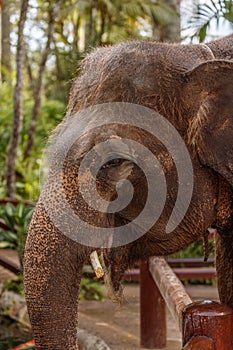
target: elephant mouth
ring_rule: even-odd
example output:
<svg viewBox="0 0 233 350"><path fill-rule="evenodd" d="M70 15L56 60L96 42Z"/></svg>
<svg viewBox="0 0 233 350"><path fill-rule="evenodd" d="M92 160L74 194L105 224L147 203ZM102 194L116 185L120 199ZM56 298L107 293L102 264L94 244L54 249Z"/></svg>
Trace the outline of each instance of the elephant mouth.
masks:
<svg viewBox="0 0 233 350"><path fill-rule="evenodd" d="M93 269L95 272L97 278L103 278L106 287L107 293L108 298L113 302L122 305L124 301L122 284L120 283L115 284L114 281L112 274L112 266L106 264L104 255L104 251L102 249L100 256L98 256L98 254L96 250L90 254L90 258Z"/></svg>
<svg viewBox="0 0 233 350"><path fill-rule="evenodd" d="M100 248L91 252L90 256L90 260L94 271L98 279L103 278L107 292L107 297L113 302L122 305L125 301L123 294L123 290L122 281L124 277L125 269L126 271L130 262L130 244L124 246L118 247L114 247L114 236L113 236L108 248ZM132 222L133 218L128 215L130 211L122 215L115 216L114 223L115 227L128 224L129 222L133 223L131 230L131 235L135 235L135 231L141 230L141 228L136 225Z"/></svg>

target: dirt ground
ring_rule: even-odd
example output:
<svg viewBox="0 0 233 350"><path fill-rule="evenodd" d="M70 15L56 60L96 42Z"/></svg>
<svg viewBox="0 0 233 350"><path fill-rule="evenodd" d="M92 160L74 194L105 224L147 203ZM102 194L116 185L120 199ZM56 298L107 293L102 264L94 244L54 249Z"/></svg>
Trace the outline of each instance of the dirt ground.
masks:
<svg viewBox="0 0 233 350"><path fill-rule="evenodd" d="M132 284L125 287L124 293L128 303L124 306L120 307L107 300L102 302L94 301L84 301L80 303L79 323L81 328L85 329L91 333L102 338L112 350L140 350L140 332L139 325L140 319L139 306L139 285L132 285ZM181 334L178 327L167 309L167 347L163 350L181 350ZM186 288L191 297L196 300L211 299L218 300L217 290L215 286L189 285Z"/></svg>

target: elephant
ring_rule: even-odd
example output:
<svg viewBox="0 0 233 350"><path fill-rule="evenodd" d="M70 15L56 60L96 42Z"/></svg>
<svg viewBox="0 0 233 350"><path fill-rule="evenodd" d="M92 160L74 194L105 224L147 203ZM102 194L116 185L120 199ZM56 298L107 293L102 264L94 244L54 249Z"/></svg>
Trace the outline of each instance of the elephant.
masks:
<svg viewBox="0 0 233 350"><path fill-rule="evenodd" d="M136 261L155 255L168 255L185 247L205 235L209 227L216 229L215 245L218 288L221 302L233 307L233 150L232 146L233 126L233 35L205 44L173 44L143 41L134 41L96 49L87 55L71 88L67 114L63 121L54 132L49 153L52 159L48 166L48 175L36 206L27 237L24 258L24 279L26 300L37 349L78 349L77 329L78 323L78 304L79 288L83 265L94 250L103 257L105 271L110 271L108 283L116 300L121 300L121 282L128 266ZM189 204L184 216L171 233L166 231L167 224L172 214L178 193L177 167L163 142L150 133L149 126L157 128L157 120L150 122L148 128L140 128L135 124L113 122L99 125L87 130L82 110L91 110L96 106L104 106L108 115L112 113L111 105L118 107L122 104L138 106L139 112L135 111L135 120L140 118L141 108L160 114L180 136L190 156L192 166L193 188ZM109 140L120 141L127 139L144 146L160 161L151 167L156 170L159 177L162 171L166 179L167 190L162 211L158 213L158 219L142 234L137 235L138 225L127 226L142 212L148 197L148 180L142 169L131 157L124 158L124 152L115 153L103 163L96 174L90 165L87 176L78 174L83 161L93 147ZM73 213L91 225L115 232L120 227L130 227L128 234L136 238L125 244L112 244L111 238L104 246L95 244L95 237L88 236L89 244L83 244L73 236L82 230L81 226L75 226L75 232L69 232L72 228L64 202L68 203ZM87 202L79 187L81 180L88 197L92 173L95 177L98 194L108 204L117 199L117 183L124 178L130 181L134 191L130 202L123 209L113 212L91 207ZM69 147L59 173L56 166L62 156L61 150L69 124L76 130L85 130ZM153 187L157 191L160 186L155 183ZM128 194L128 189L123 188L123 193ZM92 124L97 116L93 115Z"/></svg>

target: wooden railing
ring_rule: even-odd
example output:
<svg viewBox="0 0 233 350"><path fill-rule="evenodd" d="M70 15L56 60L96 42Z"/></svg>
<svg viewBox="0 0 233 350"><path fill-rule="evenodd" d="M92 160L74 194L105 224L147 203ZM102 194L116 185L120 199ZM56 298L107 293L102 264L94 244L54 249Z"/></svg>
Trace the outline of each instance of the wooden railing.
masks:
<svg viewBox="0 0 233 350"><path fill-rule="evenodd" d="M167 258L167 262L177 276L180 280L203 279L212 279L216 277L216 271L214 267L214 258L210 258L205 263L202 258ZM125 280L130 281L140 281L140 276L139 265L138 268L132 268L125 272Z"/></svg>
<svg viewBox="0 0 233 350"><path fill-rule="evenodd" d="M186 291L178 276L182 279L199 278L215 278L215 270L213 266L213 259L205 263L199 259L167 259L171 267L163 257L154 257L147 261L140 262L140 269L135 269L127 271L125 275L125 279L130 280L140 280L141 346L149 349L164 348L166 345L166 315L165 311L166 304L174 319L179 325L182 335L183 350L229 350L233 349L233 310L229 307L214 301L205 301L193 302ZM15 273L19 273L20 269L19 265L3 257L0 260L1 265Z"/></svg>
<svg viewBox="0 0 233 350"><path fill-rule="evenodd" d="M182 342L183 350L222 350L233 349L233 311L230 307L214 301L208 301L192 302L184 287L176 275L163 257L154 257L147 261L141 262L140 269L141 321L141 346L149 349L162 348L166 347L166 329L165 302L173 317L179 325L182 332Z"/></svg>

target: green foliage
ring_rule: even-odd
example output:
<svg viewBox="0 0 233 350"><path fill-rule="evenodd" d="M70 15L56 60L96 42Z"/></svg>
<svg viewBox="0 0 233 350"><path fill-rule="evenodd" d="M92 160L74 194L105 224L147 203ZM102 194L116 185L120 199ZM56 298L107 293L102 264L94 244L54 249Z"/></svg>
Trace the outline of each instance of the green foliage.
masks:
<svg viewBox="0 0 233 350"><path fill-rule="evenodd" d="M7 146L8 146L12 130L13 103L12 95L13 91L11 87L7 83L2 83L0 91L0 119L1 123L0 132L0 140L1 138L0 147L0 197L4 197L5 173L5 164L7 156Z"/></svg>
<svg viewBox="0 0 233 350"><path fill-rule="evenodd" d="M13 249L17 247L17 234L15 232L9 231L0 231L0 249L8 248Z"/></svg>
<svg viewBox="0 0 233 350"><path fill-rule="evenodd" d="M155 7L152 12L152 17L154 21L154 23L158 26L167 26L174 21L174 16L179 16L179 14L175 12L175 10L165 3L165 1L162 2L158 1L155 5ZM143 4L142 2L142 6L144 6Z"/></svg>
<svg viewBox="0 0 233 350"><path fill-rule="evenodd" d="M86 277L84 277L81 282L80 289L80 300L95 300L100 301L104 300L104 294L101 283L95 281ZM9 279L4 282L4 289L9 290L7 291L12 291L21 295L24 296L24 294L23 275L22 274L14 278L10 279Z"/></svg>
<svg viewBox="0 0 233 350"><path fill-rule="evenodd" d="M100 301L104 299L104 293L100 283L88 278L84 277L83 277L81 281L80 290L80 300L98 300Z"/></svg>
<svg viewBox="0 0 233 350"><path fill-rule="evenodd" d="M203 258L204 261L204 245L203 240L198 240L184 249L179 251L176 253L171 255L170 257L175 258ZM185 281L185 283L196 284L202 284L211 285L216 283L214 279L192 279L188 281ZM208 243L209 245L209 257L213 257L214 255L214 239L209 239Z"/></svg>
<svg viewBox="0 0 233 350"><path fill-rule="evenodd" d="M151 39L154 25L163 25L171 20L175 12L161 1L147 0L142 2L138 0L133 2L128 0L99 0L93 1L83 0L79 1L73 0L66 0L61 3L60 11L56 19L55 31L50 49L46 70L43 79L42 105L36 130L34 150L30 157L25 160L24 155L28 139L30 121L35 100L35 88L38 84L39 73L43 63L41 60L47 40L49 14L54 5L54 0L43 1L39 0L34 0L28 10L25 31L26 55L24 75L23 110L23 121L22 140L17 150L16 175L16 193L17 197L36 201L40 191L39 174L43 150L51 131L63 118L68 99L68 94L72 79L76 76L81 59L95 46L113 44L120 41L142 38ZM4 197L6 181L5 175L9 141L12 133L13 117L13 100L16 72L12 68L11 77L11 84L2 83L0 94L0 118L1 122L0 135L1 140L0 149L0 197ZM17 25L19 17L19 6L12 0L12 16L10 17L12 33L12 44L16 44L17 32ZM15 53L12 49L12 55L9 59L13 62Z"/></svg>
<svg viewBox="0 0 233 350"><path fill-rule="evenodd" d="M217 1L211 0L207 3L202 3L197 4L195 10L194 8L194 13L189 22L188 28L193 28L194 30L192 37L198 37L200 42L204 41L206 37L208 29L213 21L215 21L218 27L221 19L226 21L233 25L233 0L219 0Z"/></svg>
<svg viewBox="0 0 233 350"><path fill-rule="evenodd" d="M20 275L11 279L6 280L3 285L3 288L9 291L11 291L20 294L20 295L24 296L24 291L23 276L21 273Z"/></svg>
<svg viewBox="0 0 233 350"><path fill-rule="evenodd" d="M204 247L203 240L198 240L190 245L184 249L176 253L171 255L171 257L176 258L199 258L203 257L204 260ZM214 241L213 239L209 239L209 256L212 257L214 256Z"/></svg>
<svg viewBox="0 0 233 350"><path fill-rule="evenodd" d="M23 253L26 235L29 223L31 219L33 213L34 207L30 205L25 205L24 203L20 203L16 206L10 203L5 204L7 205L0 205L0 217L8 227L10 229L6 231L0 229L0 248L6 248L17 249L20 257L22 257Z"/></svg>
<svg viewBox="0 0 233 350"><path fill-rule="evenodd" d="M57 126L64 116L65 110L65 105L62 101L44 99L42 105L35 141L35 145L32 156L26 161L24 159L24 152L28 138L28 133L33 104L33 102L28 91L25 91L24 96L24 123L22 133L22 140L18 150L18 156L16 166L16 187L18 197L36 201L40 191L39 174L42 156L49 136L52 130ZM5 197L5 178L6 160L8 152L8 145L11 137L13 118L13 88L3 83L0 93L0 122L1 120L0 137L1 141L0 146L0 197Z"/></svg>
<svg viewBox="0 0 233 350"><path fill-rule="evenodd" d="M29 118L25 118L23 133L22 137L23 137L16 166L17 172L17 180L16 184L17 192L20 197L25 199L29 199L35 201L37 200L41 189L40 178L40 170L42 162L43 153L47 143L49 137L52 131L60 122L64 116L65 110L65 106L62 102L58 101L50 100L44 100L41 110L40 115L39 124L38 124L34 148L31 156L24 161L24 153L28 137L29 122Z"/></svg>

